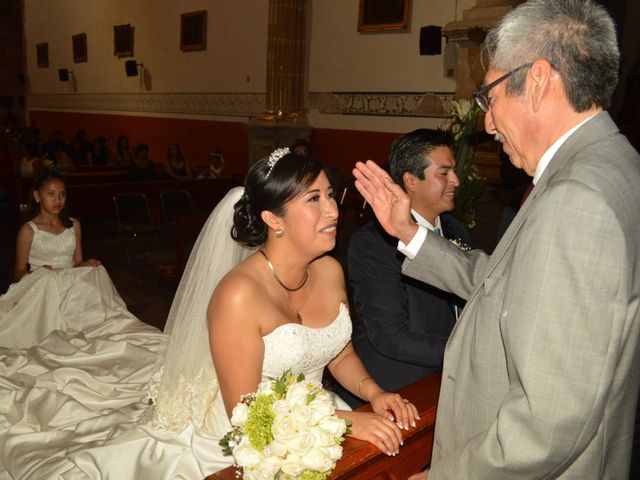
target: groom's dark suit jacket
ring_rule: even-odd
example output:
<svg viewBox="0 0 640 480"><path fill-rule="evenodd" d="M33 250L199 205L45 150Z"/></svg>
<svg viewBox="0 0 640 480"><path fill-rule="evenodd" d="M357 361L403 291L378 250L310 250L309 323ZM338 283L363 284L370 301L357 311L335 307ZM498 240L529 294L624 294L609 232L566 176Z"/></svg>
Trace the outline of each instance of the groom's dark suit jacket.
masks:
<svg viewBox="0 0 640 480"><path fill-rule="evenodd" d="M441 369L444 349L450 333L455 323L454 303L462 308L463 302L455 296L401 274L402 263L405 257L397 249L397 240L386 234L377 222L373 221L364 226L351 237L348 250L348 277L353 290L353 302L356 312L352 339L354 347L368 371L380 386L390 392L400 388ZM444 236L450 239L459 239L467 245L471 244L469 234L462 224L451 215L440 215ZM361 404L356 398L346 395L345 400L355 407Z"/></svg>

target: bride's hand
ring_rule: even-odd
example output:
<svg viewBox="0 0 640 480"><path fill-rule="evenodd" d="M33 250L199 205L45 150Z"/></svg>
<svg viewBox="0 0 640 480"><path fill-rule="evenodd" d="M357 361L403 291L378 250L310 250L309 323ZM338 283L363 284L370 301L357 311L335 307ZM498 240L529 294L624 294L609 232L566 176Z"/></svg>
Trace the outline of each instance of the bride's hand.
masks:
<svg viewBox="0 0 640 480"><path fill-rule="evenodd" d="M402 398L399 394L381 391L369 399L374 412L388 418L391 414L400 429L409 430L409 427L416 427L416 419L420 419L417 409L409 400Z"/></svg>
<svg viewBox="0 0 640 480"><path fill-rule="evenodd" d="M389 415L382 416L375 413L365 412L349 412L349 414L344 416L352 420L351 431L349 435L361 440L367 441L375 446L388 455L394 455L399 452L399 448L402 444L402 433L396 423L386 417Z"/></svg>

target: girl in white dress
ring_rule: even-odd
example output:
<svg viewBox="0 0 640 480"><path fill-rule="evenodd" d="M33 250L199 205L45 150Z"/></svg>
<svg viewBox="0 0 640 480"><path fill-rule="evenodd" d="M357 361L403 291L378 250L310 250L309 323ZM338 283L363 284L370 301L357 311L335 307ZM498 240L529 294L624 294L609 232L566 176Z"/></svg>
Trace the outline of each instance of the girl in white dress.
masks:
<svg viewBox="0 0 640 480"><path fill-rule="evenodd" d="M48 172L38 177L34 182L31 190L30 207L27 216L28 220L19 230L16 243L16 257L14 277L18 283L13 284L5 295L0 296L0 347L29 347L38 343L54 330L67 331L81 331L85 328L107 320L111 314L119 314L126 310L126 306L118 294L101 262L92 258L85 261L82 254L80 221L68 217L66 210L66 187L63 177L54 172Z"/></svg>
<svg viewBox="0 0 640 480"><path fill-rule="evenodd" d="M28 217L28 221L19 230L16 245L15 281L19 281L23 276L38 268L45 268L49 269L85 266L97 267L101 265L100 261L93 259L83 260L81 241L81 230L79 221L68 217L66 209L66 185L63 177L55 172L49 172L37 177L32 185ZM54 236L47 238L46 234L50 234Z"/></svg>

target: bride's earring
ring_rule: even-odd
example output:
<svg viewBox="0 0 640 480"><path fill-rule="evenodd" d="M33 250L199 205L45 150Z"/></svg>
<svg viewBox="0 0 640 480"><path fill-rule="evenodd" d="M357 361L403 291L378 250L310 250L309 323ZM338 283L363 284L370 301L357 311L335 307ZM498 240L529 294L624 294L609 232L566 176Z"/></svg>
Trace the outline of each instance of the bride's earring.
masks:
<svg viewBox="0 0 640 480"><path fill-rule="evenodd" d="M282 238L283 236L283 230L281 228L277 228L275 231L275 237L278 238Z"/></svg>

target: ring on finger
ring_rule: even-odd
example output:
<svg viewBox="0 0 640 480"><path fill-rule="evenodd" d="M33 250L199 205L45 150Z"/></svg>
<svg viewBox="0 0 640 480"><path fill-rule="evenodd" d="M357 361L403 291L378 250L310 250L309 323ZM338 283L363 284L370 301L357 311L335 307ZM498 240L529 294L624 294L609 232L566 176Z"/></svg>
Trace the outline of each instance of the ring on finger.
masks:
<svg viewBox="0 0 640 480"><path fill-rule="evenodd" d="M412 403L408 400L409 399L404 398L402 399L403 403L408 404Z"/></svg>

